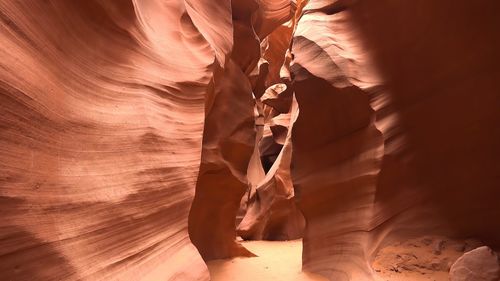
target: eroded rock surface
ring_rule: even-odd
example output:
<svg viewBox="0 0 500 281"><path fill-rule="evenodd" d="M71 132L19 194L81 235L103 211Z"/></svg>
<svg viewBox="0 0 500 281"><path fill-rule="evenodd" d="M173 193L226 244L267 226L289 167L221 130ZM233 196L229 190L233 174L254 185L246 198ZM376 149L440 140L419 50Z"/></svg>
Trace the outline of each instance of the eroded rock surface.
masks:
<svg viewBox="0 0 500 281"><path fill-rule="evenodd" d="M254 179L251 177L259 177L260 171L249 170L249 164L261 165L259 160L252 156L256 150L255 146L259 135L256 136L256 123L254 93L259 86L259 79L261 55L261 39L265 38L275 28L291 18L295 10L292 1L243 1L235 0L231 2L234 46L231 51L224 69L217 73L214 80L215 95L207 100L207 113L204 132L202 157L195 198L190 214L189 226L191 238L205 260L231 257L241 255L253 255L236 242L235 219L240 208L241 199ZM207 236L207 229L211 229L211 234Z"/></svg>
<svg viewBox="0 0 500 281"><path fill-rule="evenodd" d="M485 281L493 281L500 280L500 262L497 254L488 247L486 246L480 247L465 253L453 264L450 270L450 281L466 281L470 280Z"/></svg>
<svg viewBox="0 0 500 281"><path fill-rule="evenodd" d="M202 261L251 254L236 241L235 217L240 208L240 234L247 239L289 239L304 236L303 267L336 281L374 279L372 260L383 257L386 248L420 236L475 237L495 249L500 247L498 158L500 154L499 76L499 1L400 1L334 0L302 1L273 0L77 1L50 0L46 1L1 1L0 10L0 273L8 280L208 280L208 273ZM400 256L401 268L446 271L450 261L416 263L412 252ZM432 255L443 257L443 244L432 245Z"/></svg>
<svg viewBox="0 0 500 281"><path fill-rule="evenodd" d="M250 191L245 214L237 229L238 235L247 240L290 240L302 237L305 222L303 216L295 205L293 184L291 180L290 171L291 158L292 154L291 131L292 126L297 117L298 111L297 103L294 99L290 108L290 112L284 117L287 121L282 123L285 133L283 146L276 159L268 172L259 182L255 187L255 190Z"/></svg>
<svg viewBox="0 0 500 281"><path fill-rule="evenodd" d="M101 1L83 1L71 2L54 0L42 2L24 2L6 1L1 4L1 106L3 123L1 132L2 210L5 214L0 233L5 244L1 252L8 262L1 262L5 278L24 279L29 275L57 279L144 279L189 280L208 279L207 272L199 253L205 260L251 254L235 242L235 216L248 183L247 168L256 143L253 92L263 94L265 78L262 62L261 44L276 29L293 18L297 6L291 1L227 1L207 2L192 0L180 1L123 1L116 3ZM55 260L46 257L46 262L32 267L37 258L27 258L40 248L40 257L49 256L60 257L60 272L54 272ZM189 238L187 233L189 209Z"/></svg>
<svg viewBox="0 0 500 281"><path fill-rule="evenodd" d="M291 68L294 88L300 110L299 116L293 128L292 174L297 202L306 219L303 256L304 268L320 273L332 280L373 280L373 271L369 264L381 245L423 235L440 235L473 236L499 247L500 225L492 222L500 215L496 158L500 155L498 145L500 139L498 105L500 88L496 82L500 77L494 69L499 62L498 50L500 42L496 26L500 25L499 19L491 11L500 8L495 1L474 2L466 1L416 1L412 2L384 1L308 1L294 33Z"/></svg>
<svg viewBox="0 0 500 281"><path fill-rule="evenodd" d="M201 154L205 99L211 90L209 86L214 73L214 65L222 65L232 46L231 13L229 1L210 4L199 1L56 1L1 1L0 6L0 246L0 276L6 280L209 280L208 271L196 248L191 244L188 234L188 214L194 194ZM207 17L216 12L221 19L216 26L207 23Z"/></svg>
<svg viewBox="0 0 500 281"><path fill-rule="evenodd" d="M292 153L291 130L299 112L294 95L289 69L289 64L291 59L290 46L293 31L296 24L296 18L301 14L304 3L299 1L293 17L278 27L267 37L261 43L261 65L267 65L260 81L267 89L261 93L255 92L257 117L257 125L258 135L252 161L248 168L250 183L246 196L242 199L241 211L244 215L238 223L237 233L244 239L251 240L290 240L302 237L305 221L302 214L295 204L293 184L291 179L290 170Z"/></svg>

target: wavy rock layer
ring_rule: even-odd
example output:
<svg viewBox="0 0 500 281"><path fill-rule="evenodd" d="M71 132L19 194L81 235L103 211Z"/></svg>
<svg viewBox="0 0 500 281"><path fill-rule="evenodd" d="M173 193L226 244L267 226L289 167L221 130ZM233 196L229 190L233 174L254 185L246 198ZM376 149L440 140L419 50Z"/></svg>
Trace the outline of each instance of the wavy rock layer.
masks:
<svg viewBox="0 0 500 281"><path fill-rule="evenodd" d="M205 260L253 255L236 242L235 221L242 198L255 177L259 177L260 170L249 170L249 163L260 165L259 159L252 156L256 150L255 146L260 134L256 136L256 124L254 92L260 85L261 35L263 39L278 26L291 18L295 9L290 1L245 1L233 0L231 4L232 12L233 38L234 44L226 64L215 76L213 84L215 89L214 94L207 102L207 112L203 142L202 160L196 190L196 194L190 214L190 236ZM206 233L210 228L211 234Z"/></svg>
<svg viewBox="0 0 500 281"><path fill-rule="evenodd" d="M373 280L370 264L379 247L395 240L400 241L424 235L475 236L490 245L500 245L500 226L495 221L500 214L496 158L500 156L498 145L500 139L498 106L499 74L494 69L500 63L498 53L500 42L496 29L500 24L493 11L499 8L496 1L473 2L465 1L415 1L411 3L394 1L311 1L307 5L294 33L292 51L294 58L292 66L295 92L301 113L293 128L293 150L292 173L297 201L307 221L304 239L303 262L305 268L322 274L332 280Z"/></svg>
<svg viewBox="0 0 500 281"><path fill-rule="evenodd" d="M297 17L302 11L304 3L300 2L293 5L290 11L293 15L289 20L279 26L261 41L261 58L259 62L259 75L254 93L256 100L256 109L258 116L256 123L258 132L255 149L248 167L248 174L250 185L246 195L243 199L240 209L242 216L238 218L237 234L247 240L290 240L302 237L305 221L295 203L293 185L290 174L290 169L292 152L291 129L298 114L297 102L294 98L289 69L291 57L289 49ZM263 88L267 88L264 92Z"/></svg>
<svg viewBox="0 0 500 281"><path fill-rule="evenodd" d="M6 280L208 280L208 273L203 260L251 254L235 242L235 218L244 192L251 186L248 211L241 227L249 237L276 239L296 237L299 227L289 228L299 216L294 200L305 218L303 266L336 281L373 279L371 263L379 248L423 235L474 236L493 248L500 247L498 158L500 138L498 50L499 1L396 1L328 0L306 1L269 0L173 1L152 0L102 1L98 0L50 1L1 1L0 8L0 273ZM262 156L272 170L265 176L258 156ZM260 118L255 119L255 103Z"/></svg>
<svg viewBox="0 0 500 281"><path fill-rule="evenodd" d="M215 89L214 101L206 119L202 158L196 190L196 195L191 209L189 224L191 238L205 260L224 258L241 255L251 255L244 248L236 243L235 220L241 199L247 188L246 170L254 148L255 137L252 92L250 83L239 67L230 59L224 70L218 73L214 81ZM206 232L211 229L210 233Z"/></svg>
<svg viewBox="0 0 500 281"><path fill-rule="evenodd" d="M285 129L283 146L271 168L260 180L253 190L251 190L246 207L246 213L237 229L238 235L247 240L292 240L302 237L305 222L303 216L297 208L295 202L293 185L290 174L290 168L292 152L291 133L291 128L298 114L298 109L296 101L294 99L288 114L281 114L273 118L286 119L281 121L281 125L276 125ZM260 160L256 165L261 165ZM250 166L248 168L259 168Z"/></svg>
<svg viewBox="0 0 500 281"><path fill-rule="evenodd" d="M208 273L202 259L188 237L188 213L194 194L201 153L205 98L212 90L209 86L216 65L224 65L224 60L232 45L230 3L224 0L210 5L195 1L3 1L0 5L0 214L0 271L3 279L12 280L208 280ZM217 26L207 24L207 18L216 12L221 16Z"/></svg>

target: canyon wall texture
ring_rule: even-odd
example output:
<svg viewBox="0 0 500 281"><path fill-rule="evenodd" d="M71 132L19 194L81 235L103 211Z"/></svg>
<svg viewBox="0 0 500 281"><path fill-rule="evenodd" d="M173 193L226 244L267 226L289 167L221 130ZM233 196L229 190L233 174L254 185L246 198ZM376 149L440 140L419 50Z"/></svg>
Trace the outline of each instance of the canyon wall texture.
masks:
<svg viewBox="0 0 500 281"><path fill-rule="evenodd" d="M274 162L267 173L259 178L258 182L249 193L246 208L246 212L238 226L237 231L238 235L244 239L249 240L288 240L297 239L302 237L305 222L301 212L297 208L294 198L294 191L290 173L290 169L292 152L291 131L292 126L298 115L298 108L296 100L294 99L289 103L289 112L286 114L279 114L265 123L269 132L274 128L278 128L268 138L281 143L282 147L278 153ZM249 169L253 168L255 169L260 168L250 165ZM256 164L262 166L262 164L259 160ZM286 95L285 91L280 93ZM272 90L271 86L268 90Z"/></svg>
<svg viewBox="0 0 500 281"><path fill-rule="evenodd" d="M401 241L426 234L436 234L461 237L476 237L495 247L500 246L500 226L497 221L500 215L498 165L500 134L499 127L499 73L495 68L500 62L498 51L500 44L498 29L500 20L495 13L500 7L497 1L308 1L294 33L292 52L294 58L291 67L294 79L294 88L300 110L299 116L293 128L293 151L292 172L297 202L306 220L303 256L303 268L320 273L332 280L372 280L373 274L370 264L378 248L392 241Z"/></svg>
<svg viewBox="0 0 500 281"><path fill-rule="evenodd" d="M205 260L252 254L236 243L235 219L241 198L248 188L247 168L256 143L254 93L264 94L266 77L261 60L261 45L270 33L294 17L295 5L292 1L219 1L212 3L201 1L55 1L4 1L1 5L1 139L1 228L1 269L5 277L17 280L32 277L37 279L206 280L208 275L200 254Z"/></svg>
<svg viewBox="0 0 500 281"><path fill-rule="evenodd" d="M239 212L243 214L238 220L237 234L246 240L290 240L302 237L305 223L303 216L295 204L293 185L290 173L292 150L291 133L294 122L298 114L298 107L294 96L289 69L291 58L290 48L293 31L296 26L296 20L300 15L305 2L298 1L294 4L293 17L273 30L261 43L259 78L254 93L256 101L257 120L256 118L257 132L256 145L248 169L249 188L243 199Z"/></svg>
<svg viewBox="0 0 500 281"><path fill-rule="evenodd" d="M8 280L209 280L204 260L253 255L235 241L237 233L245 239L293 239L303 236L303 268L323 275L332 280L373 280L372 261L383 246L426 235L478 239L494 249L500 248L499 159L500 127L500 71L499 3L493 0L475 1L451 0L434 1L354 0L217 0L132 0L114 1L94 0L0 1L0 276Z"/></svg>
<svg viewBox="0 0 500 281"><path fill-rule="evenodd" d="M251 185L252 179L248 179L247 172L254 173L248 163L260 165L260 161L250 161L255 151L257 136L254 93L262 84L261 67L261 41L278 26L292 18L295 8L291 1L247 1L233 0L231 4L234 45L223 69L217 72L214 79L214 95L208 98L200 171L197 183L196 194L190 213L189 226L191 238L205 260L253 255L236 242L236 219L242 197Z"/></svg>
<svg viewBox="0 0 500 281"><path fill-rule="evenodd" d="M210 86L217 69L226 63L225 58L232 48L231 8L229 1L218 1L210 4L199 1L56 1L1 1L0 6L0 225L0 276L7 280L209 280L208 271L196 248L191 244L188 234L188 214L194 195L201 155L205 99L214 89ZM220 15L217 24L206 21L214 14Z"/></svg>

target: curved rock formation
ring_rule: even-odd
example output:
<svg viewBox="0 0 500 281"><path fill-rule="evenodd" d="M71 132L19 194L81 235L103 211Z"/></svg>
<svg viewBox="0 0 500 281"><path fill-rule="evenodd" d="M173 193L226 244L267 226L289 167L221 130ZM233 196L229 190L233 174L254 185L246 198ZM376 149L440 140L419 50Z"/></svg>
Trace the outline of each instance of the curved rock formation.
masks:
<svg viewBox="0 0 500 281"><path fill-rule="evenodd" d="M230 58L224 69L217 74L214 80L215 90L214 100L206 118L201 165L197 183L196 194L190 213L189 225L191 238L205 260L220 258L226 258L239 255L250 255L250 253L236 243L235 220L241 199L247 188L247 181L246 174L249 161L254 149L255 137L252 90L250 83L240 68ZM212 233L207 235L207 229L213 229ZM226 120L222 124L221 120Z"/></svg>
<svg viewBox="0 0 500 281"><path fill-rule="evenodd" d="M494 281L500 279L500 262L497 254L488 247L482 246L466 253L459 258L458 258L451 268L450 273L450 281L466 281L470 280L487 281Z"/></svg>
<svg viewBox="0 0 500 281"><path fill-rule="evenodd" d="M216 74L213 84L216 92L207 102L207 114L204 133L202 158L195 199L190 214L190 236L205 260L251 254L236 242L235 220L239 209L241 200L249 185L247 174L249 163L257 163L256 160L250 162L256 141L254 108L255 102L252 90L258 86L259 63L261 54L259 35L255 28L264 24L268 27L264 22L271 21L278 25L291 18L293 6L290 1L280 1L278 11L273 12L276 7L274 1L268 1L269 7L262 2L233 0L232 5L232 17L234 45L224 69ZM212 235L207 235L206 229L214 229Z"/></svg>
<svg viewBox="0 0 500 281"><path fill-rule="evenodd" d="M304 235L303 268L322 274L331 280L374 280L372 265L375 258L391 263L382 256L394 246L418 237L477 238L495 250L500 249L500 217L498 164L500 139L499 84L500 47L498 1L443 0L439 1L292 0L128 0L116 1L92 0L0 1L0 276L7 280L208 280L205 260L252 254L236 242L236 222L240 222L238 232L244 239L291 239ZM415 265L411 257L400 265L410 268Z"/></svg>
<svg viewBox="0 0 500 281"><path fill-rule="evenodd" d="M492 11L500 8L495 1L474 2L464 1L415 1L411 3L394 1L310 1L305 8L294 35L292 50L294 60L291 67L294 78L294 88L300 110L299 117L293 128L293 176L296 197L307 222L304 239L303 263L305 268L322 274L332 280L373 280L370 264L378 247L390 242L423 235L475 236L490 245L499 245L500 225L493 223L500 214L498 202L498 172L494 164L499 155L500 132L496 128L500 120L498 112L499 73L493 70L499 62L498 49L500 45L497 29L500 23Z"/></svg>
<svg viewBox="0 0 500 281"><path fill-rule="evenodd" d="M69 3L56 0L40 3L4 2L0 8L2 23L2 117L5 121L2 132L2 191L3 211L10 209L0 232L5 239L4 255L12 255L8 263L2 263L7 277L19 278L39 274L48 278L75 279L139 278L148 279L206 279L206 269L186 234L187 215L194 193L193 185L201 160L195 196L189 216L189 235L204 259L250 254L236 243L234 221L239 202L247 187L247 166L255 144L254 100L252 94L259 86L258 77L265 77L259 67L261 40L293 15L295 7L292 1L220 1L213 3L192 0L180 1L124 1L118 4L99 1L80 1ZM29 265L24 269L18 263L43 245L47 252L66 260L68 272L53 273L54 260L37 266L38 273ZM203 149L200 159L203 120L204 120ZM214 235L206 235L206 229L214 229ZM167 263L170 267L167 273L161 272ZM30 216L21 220L28 208Z"/></svg>
<svg viewBox="0 0 500 281"><path fill-rule="evenodd" d="M258 124L258 135L255 148L248 169L250 184L249 189L241 204L240 211L244 216L238 219L239 224L237 230L238 235L247 240L288 240L302 237L305 221L294 201L294 190L290 175L291 153L292 155L291 129L298 113L298 108L293 96L293 90L288 69L291 56L289 50L292 33L296 22L295 16L278 27L261 42L261 53L262 57L259 63L259 87L256 91L256 109L259 115ZM300 15L304 3L299 2L296 11L294 5L294 15ZM264 92L260 93L261 87L268 87Z"/></svg>
<svg viewBox="0 0 500 281"><path fill-rule="evenodd" d="M2 278L15 280L208 280L208 270L188 236L188 216L200 161L205 99L214 70L214 64L224 65L224 58L232 47L230 2L225 1L209 4L199 1L1 1L0 6L0 203L0 270ZM208 25L206 18L216 12L229 22L219 21L217 26Z"/></svg>
<svg viewBox="0 0 500 281"><path fill-rule="evenodd" d="M285 132L283 146L270 170L263 176L255 187L255 189L250 192L246 208L246 213L238 227L237 232L243 239L252 240L290 240L302 237L304 226L304 219L302 215L295 205L293 185L290 174L290 168L292 152L291 133L291 128L298 114L298 108L295 99L286 118L288 120L283 125ZM280 114L275 117L280 117L284 114ZM262 165L259 161L258 165Z"/></svg>

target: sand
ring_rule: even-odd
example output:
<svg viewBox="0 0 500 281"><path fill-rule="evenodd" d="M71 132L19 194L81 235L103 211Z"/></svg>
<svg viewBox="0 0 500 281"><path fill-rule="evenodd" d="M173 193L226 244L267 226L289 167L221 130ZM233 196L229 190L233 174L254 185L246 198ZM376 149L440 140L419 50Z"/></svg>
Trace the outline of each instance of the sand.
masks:
<svg viewBox="0 0 500 281"><path fill-rule="evenodd" d="M425 236L394 243L383 248L378 252L372 265L376 275L376 281L445 281L449 281L449 270L452 265L463 253L482 245L482 242L474 239L452 239L441 236Z"/></svg>
<svg viewBox="0 0 500 281"><path fill-rule="evenodd" d="M476 247L478 242L473 240L453 240L442 237L435 237L428 236L390 245L382 249L376 257L373 264L375 281L449 281L448 270L452 263L467 249ZM246 241L241 243L258 257L217 260L207 262L212 281L266 281L270 280L285 281L326 281L327 279L319 275L301 271L302 239L288 241Z"/></svg>
<svg viewBox="0 0 500 281"><path fill-rule="evenodd" d="M302 242L300 239L289 241L252 241L242 242L243 245L258 257L244 258L239 258L211 261L207 263L212 281L261 281L275 280L292 281L327 281L327 279L315 274L301 271Z"/></svg>

